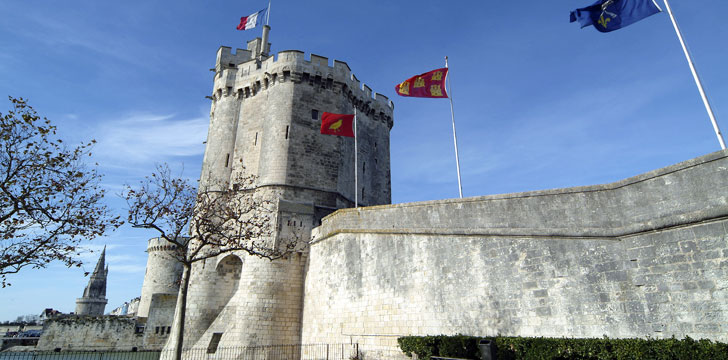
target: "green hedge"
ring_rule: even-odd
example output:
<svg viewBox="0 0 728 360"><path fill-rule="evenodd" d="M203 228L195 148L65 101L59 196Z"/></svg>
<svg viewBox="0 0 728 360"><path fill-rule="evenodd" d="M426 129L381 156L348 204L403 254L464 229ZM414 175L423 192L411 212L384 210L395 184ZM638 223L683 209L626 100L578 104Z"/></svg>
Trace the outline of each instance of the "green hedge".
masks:
<svg viewBox="0 0 728 360"><path fill-rule="evenodd" d="M610 339L606 337L593 339L505 337L477 337L462 335L448 336L441 335L437 336L409 336L397 338L400 349L407 355L417 354L419 359L425 360L432 356L437 356L476 359L481 359L477 343L482 339L491 340L495 345L496 350L494 359L502 360L521 359L590 359L599 360L622 359L654 359L663 360L683 359L687 360L700 359L728 359L728 344L706 340L695 340L689 337L682 339Z"/></svg>

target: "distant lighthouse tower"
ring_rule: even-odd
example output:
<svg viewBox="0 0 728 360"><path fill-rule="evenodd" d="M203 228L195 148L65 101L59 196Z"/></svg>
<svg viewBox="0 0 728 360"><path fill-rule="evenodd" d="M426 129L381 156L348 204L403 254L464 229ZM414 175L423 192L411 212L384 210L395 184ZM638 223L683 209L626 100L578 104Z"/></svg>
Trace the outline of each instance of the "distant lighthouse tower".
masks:
<svg viewBox="0 0 728 360"><path fill-rule="evenodd" d="M90 277L89 282L84 291L83 297L76 300L76 308L75 313L78 315L89 315L94 316L103 315L105 307L107 303L106 294L106 289L108 268L105 264L105 246L104 248L93 273Z"/></svg>

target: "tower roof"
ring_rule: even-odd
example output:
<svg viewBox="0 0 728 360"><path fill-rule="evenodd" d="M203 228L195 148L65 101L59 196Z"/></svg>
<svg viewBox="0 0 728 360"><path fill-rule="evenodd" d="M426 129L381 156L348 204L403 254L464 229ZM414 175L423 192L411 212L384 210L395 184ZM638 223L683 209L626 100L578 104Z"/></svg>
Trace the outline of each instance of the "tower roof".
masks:
<svg viewBox="0 0 728 360"><path fill-rule="evenodd" d="M76 313L80 315L103 315L104 307L107 302L106 295L106 289L108 268L106 267L105 260L105 245L104 248L94 270L84 291L82 298L77 299Z"/></svg>
<svg viewBox="0 0 728 360"><path fill-rule="evenodd" d="M96 265L94 272L93 271L92 277L97 276L104 276L105 278L105 273L104 271L106 267L105 264L105 252L106 246L103 247L102 253Z"/></svg>

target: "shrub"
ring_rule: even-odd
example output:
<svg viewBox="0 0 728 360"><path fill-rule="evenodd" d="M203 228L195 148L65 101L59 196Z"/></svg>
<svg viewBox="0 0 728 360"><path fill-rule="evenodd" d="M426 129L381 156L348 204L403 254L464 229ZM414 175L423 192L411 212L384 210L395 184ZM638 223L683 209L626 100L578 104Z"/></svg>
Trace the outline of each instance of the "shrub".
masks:
<svg viewBox="0 0 728 360"><path fill-rule="evenodd" d="M499 360L572 359L606 360L617 359L655 359L662 360L683 359L687 360L698 359L719 359L728 360L728 344L703 339L695 340L689 337L682 339L634 339L611 339L606 337L589 339L506 337L499 336L491 339L495 344L496 351L494 358ZM427 359L431 356L438 356L477 359L481 358L478 347L478 341L486 338L462 335L449 336L440 335L438 336L409 336L397 338L400 349L408 356L417 355L419 359Z"/></svg>

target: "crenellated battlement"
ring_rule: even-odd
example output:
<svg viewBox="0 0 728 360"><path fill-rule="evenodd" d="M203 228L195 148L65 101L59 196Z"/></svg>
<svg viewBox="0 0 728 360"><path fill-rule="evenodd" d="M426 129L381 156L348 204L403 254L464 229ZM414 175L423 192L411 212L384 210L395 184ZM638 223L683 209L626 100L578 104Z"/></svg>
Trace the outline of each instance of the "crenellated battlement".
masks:
<svg viewBox="0 0 728 360"><path fill-rule="evenodd" d="M285 50L261 60L255 59L252 55L251 51L239 49L233 54L231 47L219 47L217 56L215 82L213 93L213 99L218 100L225 96L236 96L243 99L254 96L276 84L291 81L295 83L303 83L340 93L349 98L356 107L361 111L369 113L377 118L384 117L386 122L391 123L394 104L387 96L373 92L369 86L360 82L345 61L333 60L330 66L329 58L314 54L310 54L308 60L304 52L296 50Z"/></svg>

